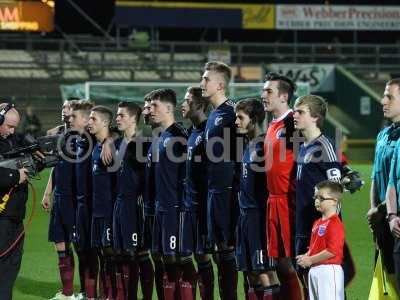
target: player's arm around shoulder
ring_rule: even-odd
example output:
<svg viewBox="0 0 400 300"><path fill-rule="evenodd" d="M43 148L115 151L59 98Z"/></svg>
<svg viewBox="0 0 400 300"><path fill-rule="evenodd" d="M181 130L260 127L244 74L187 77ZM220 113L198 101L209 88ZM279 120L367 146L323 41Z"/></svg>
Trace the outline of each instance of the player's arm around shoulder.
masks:
<svg viewBox="0 0 400 300"><path fill-rule="evenodd" d="M115 155L116 149L115 145L116 141L121 137L114 133L104 141L100 155L100 157L104 165L111 165L112 162Z"/></svg>
<svg viewBox="0 0 400 300"><path fill-rule="evenodd" d="M46 133L46 135L54 135L59 134L61 130L63 127L63 125L59 125L55 127L47 130Z"/></svg>

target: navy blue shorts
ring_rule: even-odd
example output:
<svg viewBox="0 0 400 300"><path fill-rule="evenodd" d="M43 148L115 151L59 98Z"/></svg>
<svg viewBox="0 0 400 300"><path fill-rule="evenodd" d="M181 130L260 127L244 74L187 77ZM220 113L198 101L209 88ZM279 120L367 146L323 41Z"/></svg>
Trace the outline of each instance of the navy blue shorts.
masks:
<svg viewBox="0 0 400 300"><path fill-rule="evenodd" d="M147 251L151 249L152 249L152 241L153 231L154 225L155 215L144 215L142 216L142 220L140 223L141 246L139 251Z"/></svg>
<svg viewBox="0 0 400 300"><path fill-rule="evenodd" d="M74 242L78 250L87 250L91 248L91 213L89 209L85 203L79 202L78 201L77 205L75 225L74 228L72 242Z"/></svg>
<svg viewBox="0 0 400 300"><path fill-rule="evenodd" d="M73 230L75 222L75 211L73 203L73 196L62 196L54 195L53 199L53 203L50 215L49 229L48 234L48 241L56 243L64 242L68 243L71 242L73 234Z"/></svg>
<svg viewBox="0 0 400 300"><path fill-rule="evenodd" d="M179 209L178 208L174 209L171 209L165 212L156 211L153 229L152 244L152 252L161 254L167 256L177 255L179 252Z"/></svg>
<svg viewBox="0 0 400 300"><path fill-rule="evenodd" d="M152 237L154 221L155 216L154 215L154 211L153 213L149 213L146 209L146 205L145 205L142 197L138 197L138 221L140 233L140 247L139 252L146 251L150 250L152 247Z"/></svg>
<svg viewBox="0 0 400 300"><path fill-rule="evenodd" d="M180 244L180 253L184 256L188 256L194 253L200 255L213 252L209 244L208 245L207 232L207 225L205 215L204 217L205 213L198 212L197 208L192 210L186 210L180 213L180 234L179 238Z"/></svg>
<svg viewBox="0 0 400 300"><path fill-rule="evenodd" d="M127 251L131 252L134 251L135 253L140 246L140 231L139 220L138 216L139 212L137 201L137 199L125 199L123 200L119 199L115 202L113 218L113 248L117 250Z"/></svg>
<svg viewBox="0 0 400 300"><path fill-rule="evenodd" d="M234 246L235 219L236 212L235 207L232 190L231 189L219 192L211 191L208 192L207 207L207 218L208 236L209 244L217 244L223 248L218 250L222 250L227 247Z"/></svg>
<svg viewBox="0 0 400 300"><path fill-rule="evenodd" d="M94 248L103 248L112 247L112 243L113 239L112 234L112 219L110 218L98 217L92 217L91 234L91 247Z"/></svg>
<svg viewBox="0 0 400 300"><path fill-rule="evenodd" d="M267 245L265 231L265 216L257 209L247 209L241 211L238 222L236 233L236 256L238 268L241 271L258 271L271 270L273 267L273 260L268 258L266 254Z"/></svg>

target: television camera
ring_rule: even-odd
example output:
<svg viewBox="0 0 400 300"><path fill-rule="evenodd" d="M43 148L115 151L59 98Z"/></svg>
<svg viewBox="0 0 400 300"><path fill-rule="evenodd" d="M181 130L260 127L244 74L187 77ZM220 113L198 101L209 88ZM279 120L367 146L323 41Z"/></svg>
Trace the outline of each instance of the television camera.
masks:
<svg viewBox="0 0 400 300"><path fill-rule="evenodd" d="M60 159L62 146L64 142L64 135L59 134L55 135L52 135L40 137L33 139L33 141L30 145L14 149L0 155L0 167L8 168L17 170L25 167L28 171L28 176L32 178L36 176L39 172L45 168L54 167Z"/></svg>

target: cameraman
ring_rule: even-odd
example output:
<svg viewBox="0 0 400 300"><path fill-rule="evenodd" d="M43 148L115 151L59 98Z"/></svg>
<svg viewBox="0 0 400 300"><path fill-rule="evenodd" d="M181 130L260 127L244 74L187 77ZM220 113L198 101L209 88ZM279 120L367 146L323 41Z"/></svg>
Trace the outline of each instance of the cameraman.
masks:
<svg viewBox="0 0 400 300"><path fill-rule="evenodd" d="M27 177L26 169L13 170L6 168L0 168L0 204L4 204L5 200L4 196L9 195L9 199L6 204L4 211L0 212L0 299L5 300L12 299L12 290L20 268L22 258L24 237L23 233L23 220L25 216L26 202L28 198ZM15 134L15 130L18 126L20 121L20 116L17 110L11 104L3 103L0 106L0 118L4 116L4 120L0 127L0 155L22 145L17 140ZM17 241L19 236L22 237Z"/></svg>

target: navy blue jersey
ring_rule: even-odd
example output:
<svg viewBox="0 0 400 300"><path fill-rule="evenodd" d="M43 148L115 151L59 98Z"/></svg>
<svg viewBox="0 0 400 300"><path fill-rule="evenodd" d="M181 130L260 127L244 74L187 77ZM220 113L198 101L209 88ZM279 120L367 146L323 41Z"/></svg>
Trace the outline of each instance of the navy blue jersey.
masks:
<svg viewBox="0 0 400 300"><path fill-rule="evenodd" d="M95 137L88 134L83 136L76 139L76 145L77 161L75 165L76 183L76 187L77 201L87 204L88 200L91 204L92 190L92 177L91 158L93 147L96 144Z"/></svg>
<svg viewBox="0 0 400 300"><path fill-rule="evenodd" d="M155 163L154 163L152 154L156 152L157 141L158 137L154 138L153 142L149 144L146 144L148 148L147 153L145 171L145 179L143 195L143 199L144 213L146 216L155 214L155 176L154 172L155 168Z"/></svg>
<svg viewBox="0 0 400 300"><path fill-rule="evenodd" d="M204 204L207 199L207 160L204 142L204 132L206 125L206 120L197 127L193 126L188 140L187 151L186 169L185 192L184 202L185 208L190 209L195 205Z"/></svg>
<svg viewBox="0 0 400 300"><path fill-rule="evenodd" d="M255 142L250 142L246 148L242 159L242 163L240 181L239 206L241 209L256 208L264 212L265 210L265 205L267 197L267 192L265 182L264 155L264 149L263 151L264 143L262 138Z"/></svg>
<svg viewBox="0 0 400 300"><path fill-rule="evenodd" d="M174 123L164 131L161 134L157 142L156 153L151 154L157 156L153 159L155 162L155 184L156 196L155 194L156 211L168 211L168 209L179 207L182 205L183 188L183 184L185 177L185 167L187 143L187 134L185 129L176 123Z"/></svg>
<svg viewBox="0 0 400 300"><path fill-rule="evenodd" d="M310 236L313 222L320 217L320 213L315 210L313 197L315 185L322 181L327 180L340 181L341 177L341 165L338 159L333 145L330 140L323 135L322 135L307 145L304 144L300 146L297 161L296 201L296 235Z"/></svg>
<svg viewBox="0 0 400 300"><path fill-rule="evenodd" d="M400 128L399 124L392 124L392 125L381 130L378 135L376 143L373 169L371 179L374 180L374 186L375 198L378 202L376 205L385 201L386 192L389 180L389 176L391 164L392 159L396 144L399 139L400 135Z"/></svg>
<svg viewBox="0 0 400 300"><path fill-rule="evenodd" d="M234 172L234 161L236 153L235 151L235 134L236 130L235 125L235 115L233 103L229 100L227 100L211 112L207 121L205 132L206 142L205 144L208 155L208 187L209 191L222 191L232 187ZM225 143L221 143L223 139Z"/></svg>
<svg viewBox="0 0 400 300"><path fill-rule="evenodd" d="M97 143L94 147L92 154L92 173L93 195L93 217L99 217L112 218L113 208L115 200L116 192L116 172L111 172L108 167L104 165L102 161L100 156L102 149L102 143Z"/></svg>
<svg viewBox="0 0 400 300"><path fill-rule="evenodd" d="M54 194L57 196L68 196L75 195L75 171L73 162L75 158L74 156L75 148L75 139L71 139L68 133L65 136L66 143L69 143L69 145L65 145L62 149L63 155L64 157L59 160L53 171L53 178Z"/></svg>
<svg viewBox="0 0 400 300"><path fill-rule="evenodd" d="M56 166L55 165L53 173L54 185L54 194L58 196L69 196L74 195L74 167L73 163L68 161L64 159L60 159Z"/></svg>
<svg viewBox="0 0 400 300"><path fill-rule="evenodd" d="M143 184L144 184L143 180L144 164L139 162L137 159L136 151L137 149L136 145L136 141L132 141L127 144L123 139L119 146L119 152L124 154L123 158L121 162L121 166L118 172L118 194L117 199L124 200L130 199L136 201L138 196L142 194Z"/></svg>

